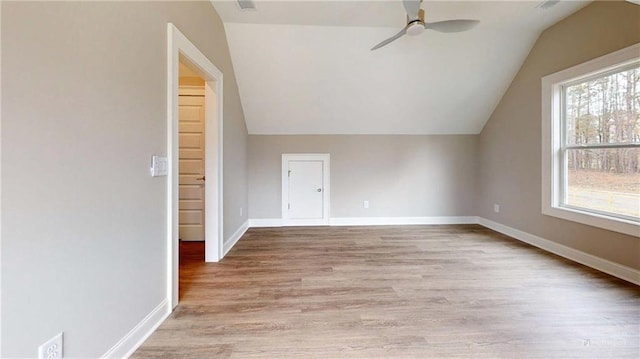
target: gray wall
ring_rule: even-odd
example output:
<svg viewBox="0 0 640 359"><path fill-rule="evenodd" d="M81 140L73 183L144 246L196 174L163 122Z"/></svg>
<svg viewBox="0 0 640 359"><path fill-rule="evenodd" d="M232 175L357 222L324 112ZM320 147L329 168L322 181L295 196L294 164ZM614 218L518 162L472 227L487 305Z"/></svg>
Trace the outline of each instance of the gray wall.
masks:
<svg viewBox="0 0 640 359"><path fill-rule="evenodd" d="M289 136L249 135L249 215L251 219L281 218L281 153L331 153L331 200L330 217L410 217L433 216L474 216L477 188L477 154L478 136L469 135L453 136L371 136L339 135ZM370 209L363 209L363 200L370 200Z"/></svg>
<svg viewBox="0 0 640 359"><path fill-rule="evenodd" d="M640 270L640 242L637 238L543 215L541 209L541 77L640 42L640 6L625 2L613 2L596 2L546 30L540 36L510 87L481 133L480 140L481 185L478 207L480 216L556 242ZM493 203L499 203L501 208L499 215L493 212Z"/></svg>
<svg viewBox="0 0 640 359"><path fill-rule="evenodd" d="M61 331L65 331L65 349L67 357L98 357L107 351L166 297L166 177L151 178L148 170L151 154L166 154L166 59L167 23L172 22L201 49L224 74L224 169L225 237L229 237L247 219L238 217L239 207L247 207L246 170L246 130L223 26L209 2L98 2L30 3L2 1L2 179L2 357L35 357L38 345Z"/></svg>

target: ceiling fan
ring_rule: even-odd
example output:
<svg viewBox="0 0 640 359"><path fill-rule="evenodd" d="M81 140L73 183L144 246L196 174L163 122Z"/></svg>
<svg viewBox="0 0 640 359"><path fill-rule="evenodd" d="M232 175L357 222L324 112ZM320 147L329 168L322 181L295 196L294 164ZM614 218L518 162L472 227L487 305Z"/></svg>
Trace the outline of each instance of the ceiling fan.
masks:
<svg viewBox="0 0 640 359"><path fill-rule="evenodd" d="M469 30L476 26L479 22L478 20L460 19L443 21L428 23L424 21L424 11L420 7L423 0L403 0L403 4L407 13L407 25L397 34L383 41L371 49L372 51L387 45L405 35L415 36L420 34L426 29L446 33L460 32Z"/></svg>

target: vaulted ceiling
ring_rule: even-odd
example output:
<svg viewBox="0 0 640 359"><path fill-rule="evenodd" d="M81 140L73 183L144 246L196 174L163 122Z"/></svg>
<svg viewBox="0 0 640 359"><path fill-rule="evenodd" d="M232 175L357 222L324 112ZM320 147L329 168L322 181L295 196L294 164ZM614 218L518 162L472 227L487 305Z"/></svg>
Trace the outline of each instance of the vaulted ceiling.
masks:
<svg viewBox="0 0 640 359"><path fill-rule="evenodd" d="M406 36L381 49L370 51L371 47L397 33L406 23L402 1L255 1L256 10L241 11L235 1L212 1L224 24L249 134L478 134L508 87L538 36L544 29L585 6L589 1L562 1L547 9L540 8L541 1L470 1L462 2L425 0L422 5L428 22L460 18L481 20L480 24L469 32L444 34L429 30L416 37Z"/></svg>

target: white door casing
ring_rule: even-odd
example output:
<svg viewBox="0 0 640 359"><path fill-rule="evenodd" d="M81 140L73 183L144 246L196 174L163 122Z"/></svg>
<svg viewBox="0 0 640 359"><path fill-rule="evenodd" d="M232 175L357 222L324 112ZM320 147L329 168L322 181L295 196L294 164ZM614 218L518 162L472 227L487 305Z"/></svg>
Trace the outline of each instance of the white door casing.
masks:
<svg viewBox="0 0 640 359"><path fill-rule="evenodd" d="M205 241L205 127L204 88L186 88L181 86L179 100L179 239L187 241Z"/></svg>
<svg viewBox="0 0 640 359"><path fill-rule="evenodd" d="M282 213L283 225L290 226L329 225L330 194L330 158L329 154L282 154Z"/></svg>
<svg viewBox="0 0 640 359"><path fill-rule="evenodd" d="M178 305L178 259L179 209L179 175L178 170L179 146L179 64L182 58L192 64L194 69L205 81L205 108L210 110L205 112L205 140L206 144L205 175L209 182L205 196L206 213L205 230L205 262L218 262L223 256L223 115L223 74L202 52L171 23L167 23L167 153L168 157L167 198L167 293L172 309Z"/></svg>

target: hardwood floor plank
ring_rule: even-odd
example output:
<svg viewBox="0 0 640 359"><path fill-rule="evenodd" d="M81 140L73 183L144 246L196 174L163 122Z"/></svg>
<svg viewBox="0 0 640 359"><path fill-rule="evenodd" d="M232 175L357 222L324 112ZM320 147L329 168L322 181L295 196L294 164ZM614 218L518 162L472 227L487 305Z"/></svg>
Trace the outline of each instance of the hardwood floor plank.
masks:
<svg viewBox="0 0 640 359"><path fill-rule="evenodd" d="M180 304L174 312L136 352L132 358L488 358L640 358L640 291L639 287L543 251L477 225L437 226L325 227L250 229L222 262L204 264L203 243L181 243Z"/></svg>

